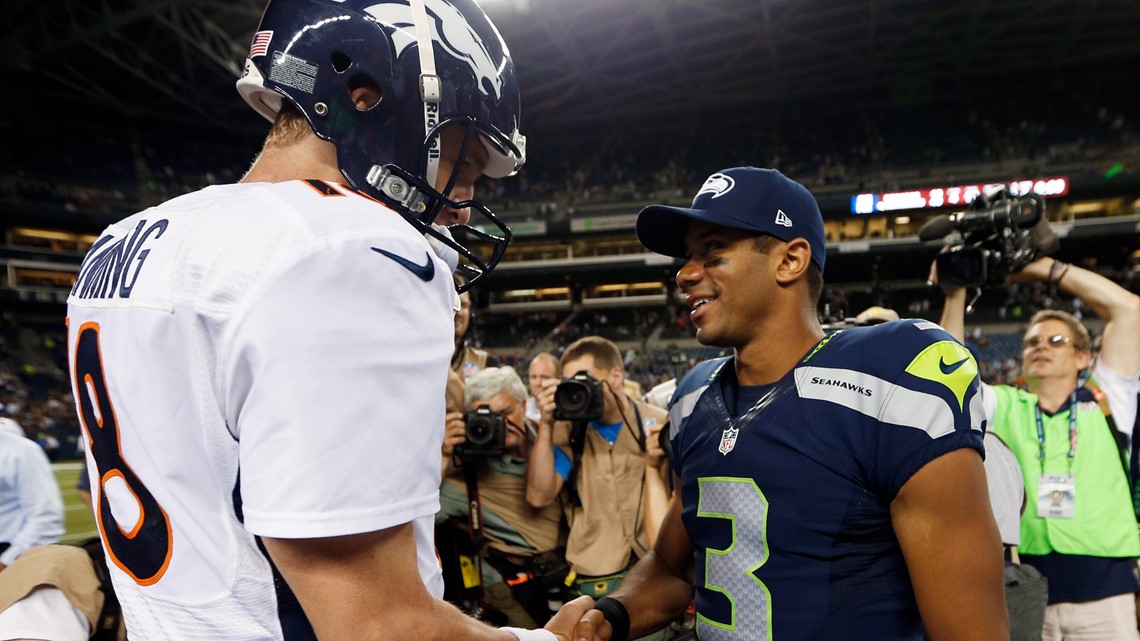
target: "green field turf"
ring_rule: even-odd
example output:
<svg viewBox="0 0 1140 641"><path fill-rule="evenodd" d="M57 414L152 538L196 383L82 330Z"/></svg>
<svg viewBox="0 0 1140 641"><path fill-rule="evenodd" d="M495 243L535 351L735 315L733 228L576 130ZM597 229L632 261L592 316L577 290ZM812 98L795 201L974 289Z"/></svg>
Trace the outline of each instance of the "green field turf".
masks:
<svg viewBox="0 0 1140 641"><path fill-rule="evenodd" d="M53 463L52 467L61 490L65 507L65 522L66 530L64 535L61 539L61 543L70 543L83 540L97 535L94 515L80 498L75 486L83 466L81 462L64 462L62 463Z"/></svg>

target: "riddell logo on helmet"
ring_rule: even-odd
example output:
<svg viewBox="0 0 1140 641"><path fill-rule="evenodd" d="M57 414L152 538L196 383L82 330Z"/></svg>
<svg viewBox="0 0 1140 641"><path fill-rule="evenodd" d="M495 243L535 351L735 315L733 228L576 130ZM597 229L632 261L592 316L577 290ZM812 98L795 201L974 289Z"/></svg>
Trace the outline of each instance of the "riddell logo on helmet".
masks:
<svg viewBox="0 0 1140 641"><path fill-rule="evenodd" d="M717 198L726 194L734 188L735 182L733 178L721 173L713 173L705 182L697 193L696 197L708 193L712 194L712 198Z"/></svg>
<svg viewBox="0 0 1140 641"><path fill-rule="evenodd" d="M429 131L436 127L439 121L439 107L438 103L426 103L425 107L426 121L426 130ZM433 136L429 141L429 148L428 153L430 158L437 159L440 157L440 149L439 136Z"/></svg>
<svg viewBox="0 0 1140 641"><path fill-rule="evenodd" d="M439 43L456 59L468 64L479 80L478 84L482 92L498 99L502 97L502 81L497 67L483 42L458 9L444 0L426 0L426 9L429 14L433 40ZM364 11L382 23L397 27L392 36L398 58L407 48L416 42L414 19L409 4L382 3L368 7Z"/></svg>

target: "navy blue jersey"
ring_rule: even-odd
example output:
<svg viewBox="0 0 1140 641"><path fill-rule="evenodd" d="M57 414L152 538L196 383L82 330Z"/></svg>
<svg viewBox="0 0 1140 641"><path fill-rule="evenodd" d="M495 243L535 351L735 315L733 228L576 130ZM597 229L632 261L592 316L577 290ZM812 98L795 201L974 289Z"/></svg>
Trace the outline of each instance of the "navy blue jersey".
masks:
<svg viewBox="0 0 1140 641"><path fill-rule="evenodd" d="M890 504L906 481L928 461L953 450L970 447L982 452L983 419L976 364L969 352L934 322L905 320L838 332L824 339L781 380L767 388L758 401L734 415L732 399L737 393L732 357L699 364L681 381L670 405L674 470L680 474L684 525L696 549L695 582L699 637L704 641L725 640L832 641L836 639L878 641L922 639L922 629L906 566L891 524Z"/></svg>

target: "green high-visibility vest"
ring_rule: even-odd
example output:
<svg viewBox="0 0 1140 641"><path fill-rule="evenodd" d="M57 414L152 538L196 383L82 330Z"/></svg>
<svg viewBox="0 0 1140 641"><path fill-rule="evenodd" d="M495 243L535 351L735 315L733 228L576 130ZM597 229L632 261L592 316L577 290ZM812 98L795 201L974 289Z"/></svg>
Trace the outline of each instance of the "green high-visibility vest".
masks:
<svg viewBox="0 0 1140 641"><path fill-rule="evenodd" d="M1021 519L1021 554L1042 555L1054 552L1066 554L1106 557L1140 557L1140 541L1127 478L1121 463L1121 455L1104 414L1095 402L1077 402L1075 410L1071 407L1052 416L1042 413L1045 440L1045 460L1040 460L1036 418L1037 395L1012 387L1000 385L991 387L996 395L996 406L991 429L1008 444L1020 463L1027 492L1027 504ZM1037 490L1040 474L1069 474L1071 470L1075 480L1075 518L1038 518L1037 513ZM1077 444L1075 457L1070 460L1070 411L1076 411Z"/></svg>

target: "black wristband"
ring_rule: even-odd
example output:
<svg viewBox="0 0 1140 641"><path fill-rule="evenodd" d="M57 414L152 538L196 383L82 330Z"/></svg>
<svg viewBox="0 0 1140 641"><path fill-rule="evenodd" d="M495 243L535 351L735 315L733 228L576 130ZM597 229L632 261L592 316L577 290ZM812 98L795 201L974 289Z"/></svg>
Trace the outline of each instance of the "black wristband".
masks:
<svg viewBox="0 0 1140 641"><path fill-rule="evenodd" d="M1069 265L1054 258L1054 262L1051 266L1048 278L1051 284L1059 284L1062 278L1066 275L1069 268Z"/></svg>
<svg viewBox="0 0 1140 641"><path fill-rule="evenodd" d="M605 618L610 624L612 628L611 641L627 641L630 628L630 621L628 613L624 605L619 601L610 597L602 597L596 601L594 608L602 612Z"/></svg>

